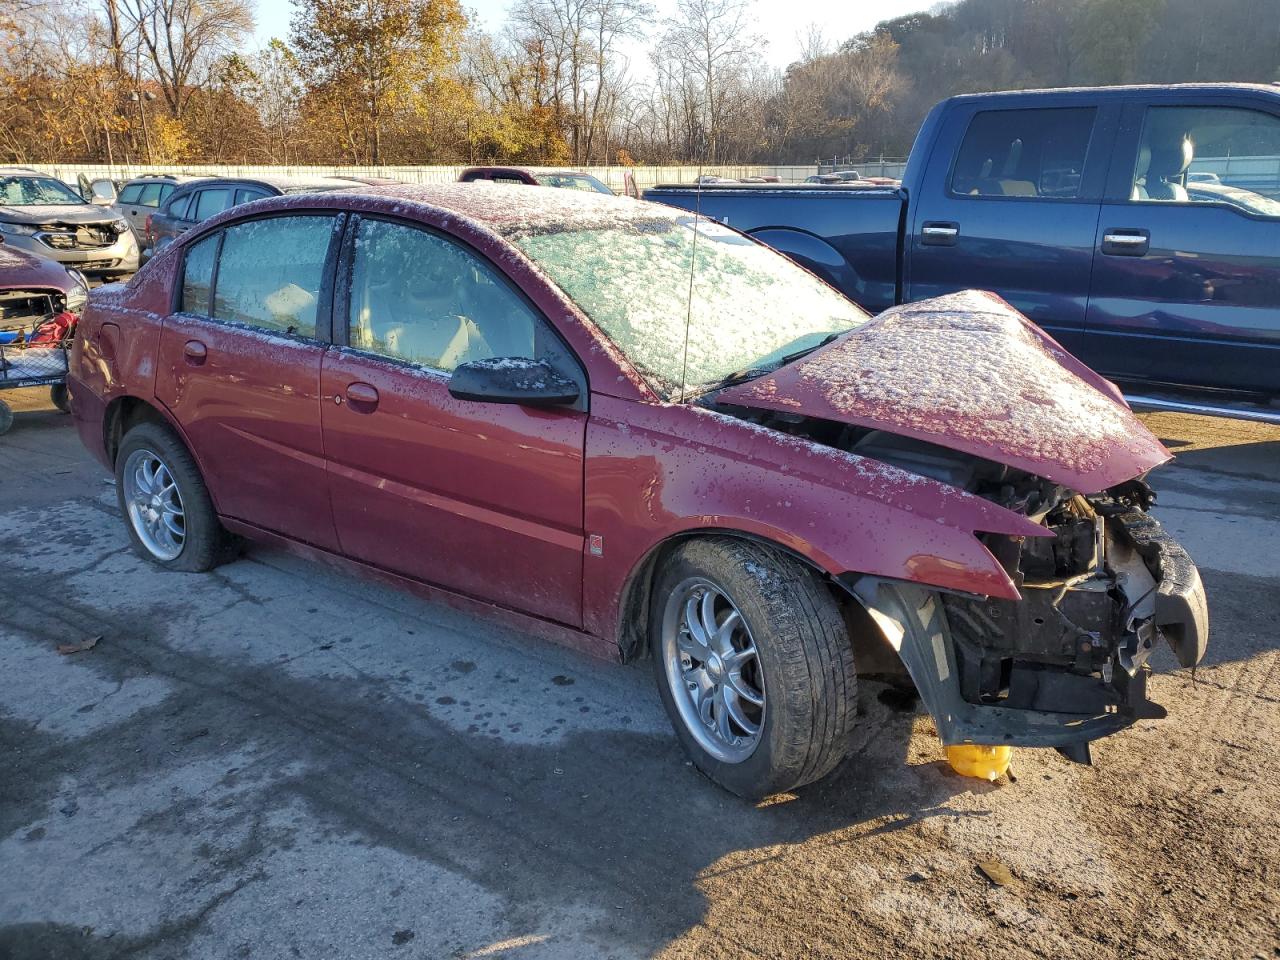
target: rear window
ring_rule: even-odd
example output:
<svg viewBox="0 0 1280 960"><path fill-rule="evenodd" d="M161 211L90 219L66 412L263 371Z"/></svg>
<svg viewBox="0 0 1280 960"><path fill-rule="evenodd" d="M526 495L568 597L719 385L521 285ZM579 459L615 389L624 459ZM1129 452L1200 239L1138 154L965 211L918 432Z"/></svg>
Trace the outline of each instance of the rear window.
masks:
<svg viewBox="0 0 1280 960"><path fill-rule="evenodd" d="M213 318L246 325L267 331L315 338L317 310L326 257L333 233L334 217L312 215L268 218L235 224L225 230L219 261Z"/></svg>
<svg viewBox="0 0 1280 960"><path fill-rule="evenodd" d="M180 312L201 316L208 316L210 307L210 290L219 234L216 233L193 244L187 249L184 260L182 289L179 307Z"/></svg>
<svg viewBox="0 0 1280 960"><path fill-rule="evenodd" d="M975 114L959 149L951 183L952 193L977 197L1074 198L1080 195L1083 170L1096 112L1093 107L986 111Z"/></svg>

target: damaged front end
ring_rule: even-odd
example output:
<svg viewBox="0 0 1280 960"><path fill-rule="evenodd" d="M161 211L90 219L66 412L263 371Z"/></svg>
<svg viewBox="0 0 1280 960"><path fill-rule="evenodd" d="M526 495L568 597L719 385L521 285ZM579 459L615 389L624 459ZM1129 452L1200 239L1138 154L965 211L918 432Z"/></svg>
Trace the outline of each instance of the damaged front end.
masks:
<svg viewBox="0 0 1280 960"><path fill-rule="evenodd" d="M915 586L861 578L848 583L899 653L935 719L943 744L972 743L1057 747L1070 758L1088 763L1088 743L1143 719L1164 718L1165 710L1147 698L1148 661L1161 637L1169 643L1182 666L1193 667L1204 657L1208 631L1207 603L1198 572L1184 550L1146 512L1154 496L1144 482L1135 479L1097 495L1081 496L1038 478L1026 477L1020 482L1005 482L986 496L1043 524L1053 537L1025 538L985 535L982 540L1016 584L1022 599L1008 600L928 591Z"/></svg>

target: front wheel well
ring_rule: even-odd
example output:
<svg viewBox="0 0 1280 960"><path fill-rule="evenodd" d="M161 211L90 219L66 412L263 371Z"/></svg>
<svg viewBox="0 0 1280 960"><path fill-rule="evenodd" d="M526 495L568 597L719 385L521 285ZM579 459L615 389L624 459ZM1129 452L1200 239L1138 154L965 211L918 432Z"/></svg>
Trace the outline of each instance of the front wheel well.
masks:
<svg viewBox="0 0 1280 960"><path fill-rule="evenodd" d="M636 566L623 587L619 608L618 646L623 663L645 658L649 653L649 622L653 587L657 573L665 560L677 547L693 538L732 538L750 540L791 556L817 573L843 612L849 604L857 605L845 588L841 587L829 573L809 558L790 547L756 534L731 529L710 528L685 531L673 535L653 546Z"/></svg>

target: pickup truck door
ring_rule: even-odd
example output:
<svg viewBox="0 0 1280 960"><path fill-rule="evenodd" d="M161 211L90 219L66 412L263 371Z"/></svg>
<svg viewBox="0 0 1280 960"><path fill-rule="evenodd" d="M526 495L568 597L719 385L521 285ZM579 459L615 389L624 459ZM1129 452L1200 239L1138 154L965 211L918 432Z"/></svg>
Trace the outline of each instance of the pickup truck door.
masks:
<svg viewBox="0 0 1280 960"><path fill-rule="evenodd" d="M1079 347L1084 328L1094 244L1108 158L1120 106L1044 100L1031 107L1006 108L987 101L957 102L943 121L912 204L905 243L904 300L913 301L968 288L996 291L1074 353Z"/></svg>
<svg viewBox="0 0 1280 960"><path fill-rule="evenodd" d="M1095 262L1086 324L1087 346L1080 357L1105 375L1125 380L1280 394L1280 105L1230 97L1189 100L1183 92L1175 102L1155 96L1128 103L1097 230Z"/></svg>

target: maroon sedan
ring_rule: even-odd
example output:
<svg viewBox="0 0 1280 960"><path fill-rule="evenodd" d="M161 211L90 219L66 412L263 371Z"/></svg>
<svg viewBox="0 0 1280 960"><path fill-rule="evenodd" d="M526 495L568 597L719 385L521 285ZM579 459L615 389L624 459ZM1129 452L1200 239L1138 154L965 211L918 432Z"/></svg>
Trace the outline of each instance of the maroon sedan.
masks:
<svg viewBox="0 0 1280 960"><path fill-rule="evenodd" d="M1163 711L1145 698L1146 661L1161 636L1187 666L1200 661L1208 635L1204 596L1195 566L1146 513L1152 495L1141 476L1169 456L1113 390L995 296L967 292L891 310L875 319L781 255L736 232L667 207L566 190L493 191L453 185L387 188L265 200L201 224L152 261L129 285L94 293L73 358L74 411L84 442L115 475L128 533L140 554L170 569L204 571L232 555L237 536L275 541L513 620L529 630L627 660L650 655L663 703L695 764L730 791L754 797L817 780L842 760L856 724L854 638L885 641L901 656L945 742L1052 746L1085 761L1090 741Z"/></svg>

